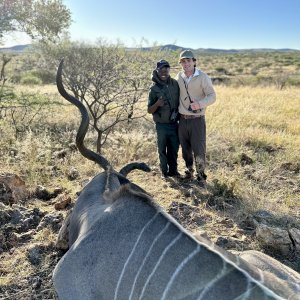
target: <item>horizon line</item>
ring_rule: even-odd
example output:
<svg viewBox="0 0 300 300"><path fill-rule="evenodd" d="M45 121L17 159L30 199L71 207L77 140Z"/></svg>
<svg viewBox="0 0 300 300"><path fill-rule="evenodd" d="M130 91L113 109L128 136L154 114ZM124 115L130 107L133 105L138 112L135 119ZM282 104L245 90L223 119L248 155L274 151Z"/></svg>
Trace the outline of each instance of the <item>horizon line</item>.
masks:
<svg viewBox="0 0 300 300"><path fill-rule="evenodd" d="M243 50L257 50L261 49L274 50L282 50L286 49L289 50L293 50L300 51L300 49L295 48L283 47L277 48L265 47L245 48L220 48L204 47L194 48L182 46L179 46L175 44L160 44L162 45L150 46L145 46L141 48L145 48L160 47L171 46L175 46L175 47L188 49L195 50L199 50L203 49L205 50L209 49L214 50L223 50L227 51L236 50L242 51ZM5 46L1 47L0 45L0 49L7 49L20 46L28 46L33 44L29 43L27 44L18 44L10 46ZM125 48L138 48L140 47L135 47L125 46Z"/></svg>

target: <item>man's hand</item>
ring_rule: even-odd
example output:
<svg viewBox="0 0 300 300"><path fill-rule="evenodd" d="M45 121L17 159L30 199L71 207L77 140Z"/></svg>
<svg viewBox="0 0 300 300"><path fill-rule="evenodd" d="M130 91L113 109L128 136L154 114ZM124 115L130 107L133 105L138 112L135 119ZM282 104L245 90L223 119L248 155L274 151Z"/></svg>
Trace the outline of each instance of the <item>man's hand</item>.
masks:
<svg viewBox="0 0 300 300"><path fill-rule="evenodd" d="M190 105L192 110L200 110L201 108L200 104L194 99L192 99L192 103Z"/></svg>
<svg viewBox="0 0 300 300"><path fill-rule="evenodd" d="M166 101L164 101L162 96L160 96L160 97L157 101L156 103L158 107L160 107L164 106L165 102Z"/></svg>
<svg viewBox="0 0 300 300"><path fill-rule="evenodd" d="M162 96L153 104L153 105L148 108L148 113L151 113L152 114L161 107L165 105L165 102Z"/></svg>

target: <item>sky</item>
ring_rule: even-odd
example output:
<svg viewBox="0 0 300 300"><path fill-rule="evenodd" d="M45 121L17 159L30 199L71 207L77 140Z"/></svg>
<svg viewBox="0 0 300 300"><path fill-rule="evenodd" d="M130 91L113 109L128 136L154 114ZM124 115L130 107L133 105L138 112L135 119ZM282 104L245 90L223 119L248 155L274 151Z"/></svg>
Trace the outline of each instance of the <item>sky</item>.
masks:
<svg viewBox="0 0 300 300"><path fill-rule="evenodd" d="M93 43L99 38L104 38L112 42L120 40L128 47L140 45L150 46L155 43L161 45L172 44L193 49L202 48L233 49L264 48L285 48L300 49L300 0L172 0L84 0L63 0L64 4L71 10L73 22L70 28L70 35L72 40L84 41ZM6 39L5 46L30 43L22 34Z"/></svg>

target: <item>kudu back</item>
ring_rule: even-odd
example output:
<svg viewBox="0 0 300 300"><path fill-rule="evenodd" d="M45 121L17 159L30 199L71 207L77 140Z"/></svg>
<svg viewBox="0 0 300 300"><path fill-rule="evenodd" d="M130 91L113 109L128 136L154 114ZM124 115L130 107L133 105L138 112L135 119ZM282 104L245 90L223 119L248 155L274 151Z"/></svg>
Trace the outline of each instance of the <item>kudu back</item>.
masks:
<svg viewBox="0 0 300 300"><path fill-rule="evenodd" d="M53 276L54 286L60 300L133 299L203 299L208 300L251 299L255 300L266 299L299 299L299 274L286 267L280 276L274 273L262 271L246 261L219 248L212 243L200 237L196 238L189 233L170 216L162 210L146 192L126 178L127 173L134 169L149 170L145 164L132 163L126 166L118 173L104 157L86 148L83 143L89 121L87 112L83 104L65 91L62 82L62 70L63 62L61 62L57 74L57 84L60 94L67 100L77 106L81 113L82 119L76 139L77 146L81 154L97 163L105 170L96 176L86 185L76 201L73 211L65 221L64 228L68 235L68 243L69 249L61 259L55 268Z"/></svg>

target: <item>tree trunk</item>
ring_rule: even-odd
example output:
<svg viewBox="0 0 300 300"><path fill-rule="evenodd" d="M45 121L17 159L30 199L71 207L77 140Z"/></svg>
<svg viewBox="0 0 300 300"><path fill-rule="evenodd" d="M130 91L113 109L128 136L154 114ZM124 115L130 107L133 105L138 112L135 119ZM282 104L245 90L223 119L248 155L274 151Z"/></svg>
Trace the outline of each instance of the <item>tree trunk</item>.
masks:
<svg viewBox="0 0 300 300"><path fill-rule="evenodd" d="M102 148L102 143L101 145L102 140L102 136L103 132L98 130L97 131L97 153L101 154Z"/></svg>
<svg viewBox="0 0 300 300"><path fill-rule="evenodd" d="M0 81L3 81L4 84L6 80L5 75L5 68L8 62L9 63L11 59L12 58L8 58L4 55L2 55L2 65L0 73Z"/></svg>

